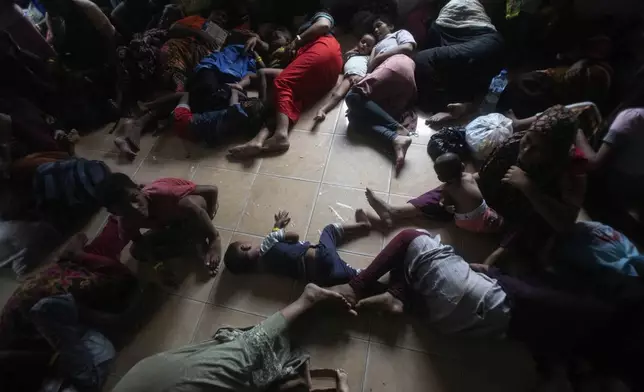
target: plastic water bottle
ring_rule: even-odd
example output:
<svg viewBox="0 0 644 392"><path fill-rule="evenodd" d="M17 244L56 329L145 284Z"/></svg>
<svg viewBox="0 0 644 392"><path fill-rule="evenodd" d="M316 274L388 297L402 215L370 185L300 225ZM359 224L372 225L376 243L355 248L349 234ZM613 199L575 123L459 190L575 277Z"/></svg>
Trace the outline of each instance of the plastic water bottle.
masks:
<svg viewBox="0 0 644 392"><path fill-rule="evenodd" d="M482 114L486 114L490 113L495 112L498 101L501 94L504 90L508 83L507 74L507 70L503 69L499 74L493 78L490 84L488 92L484 99L480 110Z"/></svg>

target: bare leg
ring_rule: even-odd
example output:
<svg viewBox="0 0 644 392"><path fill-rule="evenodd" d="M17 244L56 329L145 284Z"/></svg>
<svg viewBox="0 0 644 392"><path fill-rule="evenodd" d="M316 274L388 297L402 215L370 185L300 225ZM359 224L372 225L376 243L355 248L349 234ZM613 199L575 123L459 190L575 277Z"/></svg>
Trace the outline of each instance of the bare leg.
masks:
<svg viewBox="0 0 644 392"><path fill-rule="evenodd" d="M244 144L229 149L229 153L231 157L239 159L245 158L249 158L254 157L262 152L262 147L267 138L270 136L270 131L267 127L263 127L254 138L250 141Z"/></svg>
<svg viewBox="0 0 644 392"><path fill-rule="evenodd" d="M358 236L367 235L371 230L371 224L366 214L363 209L358 209L355 214L356 223L352 223L344 224L341 226L344 236L352 238Z"/></svg>
<svg viewBox="0 0 644 392"><path fill-rule="evenodd" d="M413 140L408 136L399 135L392 141L394 151L396 156L395 165L396 174L398 174L404 165L407 151Z"/></svg>
<svg viewBox="0 0 644 392"><path fill-rule="evenodd" d="M265 152L284 152L288 150L290 146L288 139L288 132L290 124L290 121L287 115L283 113L277 113L277 124L276 129L274 134L264 142L262 150Z"/></svg>
<svg viewBox="0 0 644 392"><path fill-rule="evenodd" d="M323 302L327 302L336 303L345 309L350 309L350 305L340 294L333 291L321 288L315 284L309 283L306 286L303 292L298 299L284 308L280 312L289 324L293 323L297 318L317 304Z"/></svg>
<svg viewBox="0 0 644 392"><path fill-rule="evenodd" d="M367 188L365 193L368 201L371 206L375 210L378 215L384 222L387 227L391 227L395 221L397 223L402 220L415 218L421 216L422 214L417 208L410 204L406 204L402 206L392 206L377 196L374 192Z"/></svg>
<svg viewBox="0 0 644 392"><path fill-rule="evenodd" d="M388 291L381 294L366 298L359 301L356 306L357 309L371 309L379 311L384 311L395 314L402 314L404 307L403 303L389 292Z"/></svg>
<svg viewBox="0 0 644 392"><path fill-rule="evenodd" d="M336 86L332 92L331 96L324 105L318 112L314 119L316 123L324 121L327 113L337 106L344 98L348 92L352 84L350 78L343 78L340 84Z"/></svg>
<svg viewBox="0 0 644 392"><path fill-rule="evenodd" d="M266 102L268 95L268 88L269 78L272 82L282 71L281 69L271 68L265 68L258 71L259 78L260 82L259 91L259 99Z"/></svg>
<svg viewBox="0 0 644 392"><path fill-rule="evenodd" d="M472 103L455 103L447 105L447 110L444 112L440 112L435 114L429 118L426 122L430 125L437 125L449 121L453 121L463 117L466 113L472 109L473 105Z"/></svg>

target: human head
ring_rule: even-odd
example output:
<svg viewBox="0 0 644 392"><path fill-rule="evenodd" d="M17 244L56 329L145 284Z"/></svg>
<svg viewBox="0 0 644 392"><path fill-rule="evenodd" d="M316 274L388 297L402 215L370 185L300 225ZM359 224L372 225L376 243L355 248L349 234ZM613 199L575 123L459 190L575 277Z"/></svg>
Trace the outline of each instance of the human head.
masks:
<svg viewBox="0 0 644 392"><path fill-rule="evenodd" d="M374 20L373 24L374 34L377 39L381 40L388 34L392 33L394 30L394 25L388 17L384 16L380 16Z"/></svg>
<svg viewBox="0 0 644 392"><path fill-rule="evenodd" d="M367 55L371 53L372 50L376 43L376 41L375 37L371 34L364 34L360 40L357 46L358 50L359 53L363 55Z"/></svg>
<svg viewBox="0 0 644 392"><path fill-rule="evenodd" d="M117 216L132 217L140 217L147 218L149 214L148 207L148 199L142 191L140 186L135 183L127 175L120 173L112 173L104 180L99 187L98 194L103 206L111 213Z"/></svg>
<svg viewBox="0 0 644 392"><path fill-rule="evenodd" d="M434 169L440 181L447 183L454 181L461 178L462 173L464 169L464 165L458 155L454 153L444 153L438 157L435 161L434 165Z"/></svg>
<svg viewBox="0 0 644 392"><path fill-rule="evenodd" d="M283 47L289 44L292 40L292 35L289 30L284 27L277 27L271 34L270 47L274 50L278 48Z"/></svg>
<svg viewBox="0 0 644 392"><path fill-rule="evenodd" d="M244 274L254 272L257 268L259 256L259 247L248 242L235 241L229 245L224 256L224 263L227 270L234 274Z"/></svg>
<svg viewBox="0 0 644 392"><path fill-rule="evenodd" d="M557 165L569 157L570 149L573 143L577 128L577 119L573 112L561 105L557 105L549 108L537 117L521 140L518 160L522 163L529 166L548 164L549 165Z"/></svg>
<svg viewBox="0 0 644 392"><path fill-rule="evenodd" d="M169 4L164 7L161 17L160 16L158 27L164 29L169 29L172 24L177 21L181 19L184 15L182 9L178 5L174 4Z"/></svg>
<svg viewBox="0 0 644 392"><path fill-rule="evenodd" d="M210 13L208 19L208 20L213 22L220 26L221 28L225 28L227 24L228 20L228 15L226 11L221 9L213 9Z"/></svg>

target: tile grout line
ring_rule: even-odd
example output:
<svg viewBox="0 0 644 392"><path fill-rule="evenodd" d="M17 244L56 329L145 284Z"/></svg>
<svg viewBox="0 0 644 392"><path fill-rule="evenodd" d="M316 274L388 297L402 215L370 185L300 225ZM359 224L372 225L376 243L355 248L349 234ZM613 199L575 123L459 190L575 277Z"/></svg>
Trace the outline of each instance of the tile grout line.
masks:
<svg viewBox="0 0 644 392"><path fill-rule="evenodd" d="M308 237L309 231L313 216L319 197L322 185L323 180L327 170L331 155L331 151L335 140L335 134L331 138L328 149L323 171L322 176L318 184L311 208L306 228L306 231L304 235L304 238ZM336 121L337 124L337 118Z"/></svg>
<svg viewBox="0 0 644 392"><path fill-rule="evenodd" d="M369 339L369 343L368 343L366 356L365 363L365 368L364 368L362 384L361 391L365 392L366 383L368 371L371 348L371 339Z"/></svg>
<svg viewBox="0 0 644 392"><path fill-rule="evenodd" d="M239 216L232 235L233 236L236 234L238 229L245 214L251 199L252 191L253 187L258 175L257 173L253 173L253 178L250 185L248 194L247 195L247 199L241 212L240 216Z"/></svg>

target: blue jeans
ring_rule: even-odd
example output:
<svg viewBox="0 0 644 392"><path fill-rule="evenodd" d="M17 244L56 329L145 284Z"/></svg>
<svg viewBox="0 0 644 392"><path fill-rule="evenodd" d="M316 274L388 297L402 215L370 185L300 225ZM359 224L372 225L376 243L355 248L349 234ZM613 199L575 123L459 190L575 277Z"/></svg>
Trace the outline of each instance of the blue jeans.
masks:
<svg viewBox="0 0 644 392"><path fill-rule="evenodd" d="M316 260L318 264L317 275L315 278L315 283L325 286L330 286L347 283L359 273L355 269L342 260L337 251L337 246L343 239L343 232L341 228L338 224L329 224L322 231L316 251Z"/></svg>
<svg viewBox="0 0 644 392"><path fill-rule="evenodd" d="M345 100L349 109L348 116L349 122L357 130L363 132L373 132L392 142L398 136L397 132L398 122L377 104L373 101L354 91L350 91L346 96Z"/></svg>
<svg viewBox="0 0 644 392"><path fill-rule="evenodd" d="M43 298L30 309L30 317L36 328L59 354L58 362L59 370L76 387L84 391L100 391L109 373L109 365L116 354L114 347L108 339L100 333L81 324L78 318L78 309L75 301L71 293Z"/></svg>

